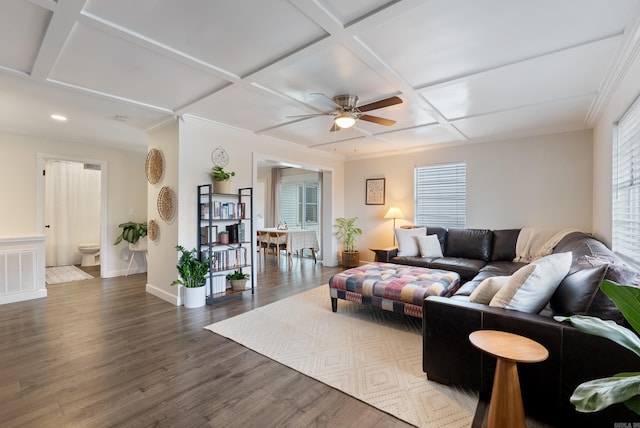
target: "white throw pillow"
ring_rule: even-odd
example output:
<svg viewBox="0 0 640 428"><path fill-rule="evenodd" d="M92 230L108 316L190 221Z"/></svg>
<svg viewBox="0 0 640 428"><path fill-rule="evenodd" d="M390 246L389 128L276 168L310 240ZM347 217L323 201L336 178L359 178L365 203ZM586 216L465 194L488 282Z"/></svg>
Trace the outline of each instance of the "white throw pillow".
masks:
<svg viewBox="0 0 640 428"><path fill-rule="evenodd" d="M497 293L507 282L510 278L510 276L495 276L484 279L469 296L469 302L484 304L488 305Z"/></svg>
<svg viewBox="0 0 640 428"><path fill-rule="evenodd" d="M496 294L490 302L490 306L500 307L530 313L539 313L546 305L560 283L568 273L572 262L572 252L550 254L523 267L514 273L507 282Z"/></svg>
<svg viewBox="0 0 640 428"><path fill-rule="evenodd" d="M431 235L421 236L417 236L419 248L421 258L422 257L443 257L442 250L437 235L433 234Z"/></svg>
<svg viewBox="0 0 640 428"><path fill-rule="evenodd" d="M395 228L394 230L398 247L398 256L410 257L419 255L419 250L417 236L426 236L426 227L421 227L419 228L413 228L409 229Z"/></svg>

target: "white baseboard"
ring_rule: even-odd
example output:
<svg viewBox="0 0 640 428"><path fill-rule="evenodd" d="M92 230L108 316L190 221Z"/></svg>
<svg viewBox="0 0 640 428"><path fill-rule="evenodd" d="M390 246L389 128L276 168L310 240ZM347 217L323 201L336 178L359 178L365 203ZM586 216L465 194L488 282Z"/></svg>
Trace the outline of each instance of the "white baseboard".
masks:
<svg viewBox="0 0 640 428"><path fill-rule="evenodd" d="M4 295L0 296L0 305L3 304L13 303L23 301L40 298L47 298L47 289L39 289L33 291Z"/></svg>
<svg viewBox="0 0 640 428"><path fill-rule="evenodd" d="M182 302L179 295L170 294L164 290L157 287L151 284L147 283L146 286L146 292L162 299L176 306L181 306Z"/></svg>

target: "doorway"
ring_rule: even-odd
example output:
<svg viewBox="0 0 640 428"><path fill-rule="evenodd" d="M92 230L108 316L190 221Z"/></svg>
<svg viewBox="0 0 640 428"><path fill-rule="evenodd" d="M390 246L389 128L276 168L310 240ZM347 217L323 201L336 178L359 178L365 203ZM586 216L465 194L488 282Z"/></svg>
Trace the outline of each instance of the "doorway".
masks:
<svg viewBox="0 0 640 428"><path fill-rule="evenodd" d="M39 219L45 239L45 267L76 266L80 265L93 276L103 276L104 269L103 248L105 243L104 224L106 204L104 186L106 178L106 162L87 159L74 159L43 155L39 156L39 169L42 175L39 185Z"/></svg>

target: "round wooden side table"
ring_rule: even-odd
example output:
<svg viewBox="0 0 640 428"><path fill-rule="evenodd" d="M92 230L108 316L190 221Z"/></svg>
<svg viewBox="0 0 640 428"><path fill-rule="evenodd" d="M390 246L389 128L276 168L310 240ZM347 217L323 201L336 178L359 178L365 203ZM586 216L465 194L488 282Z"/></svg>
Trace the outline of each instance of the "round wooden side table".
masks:
<svg viewBox="0 0 640 428"><path fill-rule="evenodd" d="M544 346L530 339L514 334L500 331L488 330L480 330L470 333L469 338L472 344L482 351L497 358L497 362L489 408L487 424L487 428L502 427L526 427L525 417L517 369L517 362L529 363L540 362L548 359L548 351Z"/></svg>

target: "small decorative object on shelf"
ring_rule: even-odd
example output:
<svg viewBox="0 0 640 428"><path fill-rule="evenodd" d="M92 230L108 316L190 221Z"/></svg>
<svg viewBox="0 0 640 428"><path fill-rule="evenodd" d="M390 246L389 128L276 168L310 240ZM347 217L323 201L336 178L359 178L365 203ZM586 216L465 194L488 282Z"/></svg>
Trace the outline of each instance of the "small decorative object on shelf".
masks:
<svg viewBox="0 0 640 428"><path fill-rule="evenodd" d="M250 290L254 293L255 274L253 266L253 255L255 251L251 218L253 201L252 188L240 188L236 194L216 192L213 184L198 185L198 249L201 258L210 257L210 267L207 279L207 304L211 305L216 301L227 297L244 295L240 291L244 291L247 285L237 285L238 291L228 287L227 277L236 274L245 276L244 281L250 283Z"/></svg>
<svg viewBox="0 0 640 428"><path fill-rule="evenodd" d="M215 165L212 169L210 173L211 178L214 185L214 193L226 194L230 194L230 183L231 177L235 176L235 171L227 172L220 166Z"/></svg>
<svg viewBox="0 0 640 428"><path fill-rule="evenodd" d="M244 291L246 288L246 284L251 275L249 275L244 273L240 270L236 270L231 274L226 275L226 279L230 281L234 291Z"/></svg>

